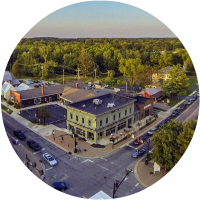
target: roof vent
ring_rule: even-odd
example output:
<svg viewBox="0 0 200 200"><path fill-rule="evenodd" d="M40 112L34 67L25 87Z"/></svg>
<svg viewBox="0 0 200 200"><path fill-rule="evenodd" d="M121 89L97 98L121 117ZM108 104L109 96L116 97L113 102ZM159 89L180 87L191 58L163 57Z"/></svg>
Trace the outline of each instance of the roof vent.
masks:
<svg viewBox="0 0 200 200"><path fill-rule="evenodd" d="M113 103L108 103L107 108L111 108L115 106L115 105L114 101Z"/></svg>
<svg viewBox="0 0 200 200"><path fill-rule="evenodd" d="M87 106L84 104L81 106L85 108Z"/></svg>
<svg viewBox="0 0 200 200"><path fill-rule="evenodd" d="M93 104L98 105L102 104L102 100L98 99L94 99L93 102Z"/></svg>

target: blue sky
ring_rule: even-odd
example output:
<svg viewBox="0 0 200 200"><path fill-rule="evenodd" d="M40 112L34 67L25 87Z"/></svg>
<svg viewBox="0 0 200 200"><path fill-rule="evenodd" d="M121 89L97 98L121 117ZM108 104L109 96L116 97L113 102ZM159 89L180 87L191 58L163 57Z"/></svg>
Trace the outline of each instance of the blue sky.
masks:
<svg viewBox="0 0 200 200"><path fill-rule="evenodd" d="M175 37L175 35L161 22L156 18L144 11L140 9L126 4L114 2L100 1L94 1L90 2L85 2L71 5L60 9L52 13L43 19L34 26L25 36L26 38L33 37L48 37L71 38L83 38L87 37L94 38L121 38L119 37L128 38L153 37Z"/></svg>

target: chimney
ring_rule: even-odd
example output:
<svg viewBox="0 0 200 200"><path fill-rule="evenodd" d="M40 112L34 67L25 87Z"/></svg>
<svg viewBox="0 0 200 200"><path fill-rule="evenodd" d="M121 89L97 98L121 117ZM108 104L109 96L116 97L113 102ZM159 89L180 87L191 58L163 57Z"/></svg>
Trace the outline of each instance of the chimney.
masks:
<svg viewBox="0 0 200 200"><path fill-rule="evenodd" d="M76 88L78 88L79 84L77 82L76 84Z"/></svg>
<svg viewBox="0 0 200 200"><path fill-rule="evenodd" d="M44 85L42 83L41 88L41 92L43 96L44 94Z"/></svg>

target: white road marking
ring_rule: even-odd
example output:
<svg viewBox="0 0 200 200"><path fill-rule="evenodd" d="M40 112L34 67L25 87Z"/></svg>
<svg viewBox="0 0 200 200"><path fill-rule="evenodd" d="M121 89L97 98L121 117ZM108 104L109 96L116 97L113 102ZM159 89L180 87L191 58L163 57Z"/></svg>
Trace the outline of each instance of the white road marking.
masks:
<svg viewBox="0 0 200 200"><path fill-rule="evenodd" d="M70 187L69 189L73 191L74 189Z"/></svg>
<svg viewBox="0 0 200 200"><path fill-rule="evenodd" d="M126 181L128 178L127 177L123 180Z"/></svg>
<svg viewBox="0 0 200 200"><path fill-rule="evenodd" d="M90 162L95 163L91 160L87 159L88 160L83 160L85 161L81 162L81 164L89 161Z"/></svg>
<svg viewBox="0 0 200 200"><path fill-rule="evenodd" d="M44 148L39 151L33 153L34 155L41 152L42 151L46 149Z"/></svg>
<svg viewBox="0 0 200 200"><path fill-rule="evenodd" d="M136 187L140 184L138 183L134 186Z"/></svg>
<svg viewBox="0 0 200 200"><path fill-rule="evenodd" d="M134 149L136 148L128 144L125 146L127 146Z"/></svg>
<svg viewBox="0 0 200 200"><path fill-rule="evenodd" d="M103 160L108 161L108 160L102 157L100 158Z"/></svg>
<svg viewBox="0 0 200 200"><path fill-rule="evenodd" d="M106 168L102 166L100 167L108 171L109 169Z"/></svg>
<svg viewBox="0 0 200 200"><path fill-rule="evenodd" d="M49 167L51 168L47 168L46 171L53 169L53 167Z"/></svg>

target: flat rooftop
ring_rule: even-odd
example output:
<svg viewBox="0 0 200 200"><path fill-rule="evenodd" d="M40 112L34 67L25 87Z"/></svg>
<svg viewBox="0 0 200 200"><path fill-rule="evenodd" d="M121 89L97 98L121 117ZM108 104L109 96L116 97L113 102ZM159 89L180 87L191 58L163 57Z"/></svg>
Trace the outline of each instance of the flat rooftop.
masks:
<svg viewBox="0 0 200 200"><path fill-rule="evenodd" d="M107 94L100 96L91 98L86 100L81 101L69 104L68 106L72 108L73 108L89 113L96 115L99 115L110 111L115 110L118 108L119 108L124 105L128 104L132 102L133 104L135 101L135 100L130 98L114 94ZM98 99L102 100L102 104L98 105L94 104L93 101L94 99ZM108 108L107 107L108 103L114 103L115 105L114 107Z"/></svg>

